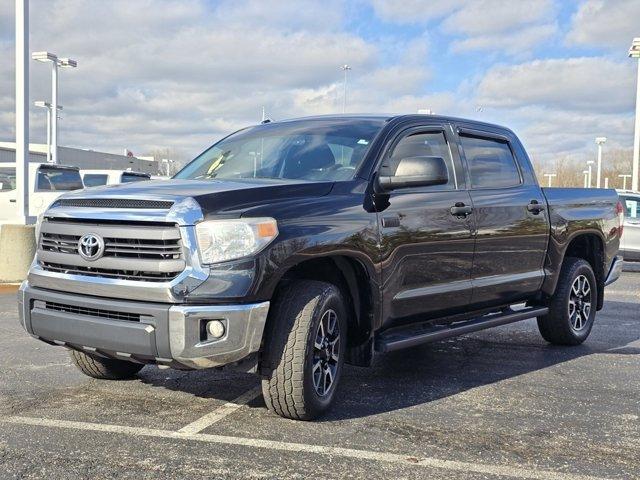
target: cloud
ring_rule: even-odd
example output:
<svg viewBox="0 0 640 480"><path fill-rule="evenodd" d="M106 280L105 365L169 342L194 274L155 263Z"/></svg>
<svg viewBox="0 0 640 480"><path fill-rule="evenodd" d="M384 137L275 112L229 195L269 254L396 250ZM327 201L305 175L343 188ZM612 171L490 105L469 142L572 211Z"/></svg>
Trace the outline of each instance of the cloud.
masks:
<svg viewBox="0 0 640 480"><path fill-rule="evenodd" d="M584 57L578 58L539 60L515 65L497 66L490 69L482 79L477 88L478 101L482 106L508 108L521 107L533 104L550 108L584 112L595 111L610 113L629 112L633 107L633 91L635 79L633 66L626 62L616 62L603 57Z"/></svg>
<svg viewBox="0 0 640 480"><path fill-rule="evenodd" d="M159 147L172 147L191 155L230 130L259 120L262 105L282 116L290 116L309 111L295 99L305 90L326 88L341 79L340 64L349 63L355 72L381 71L375 46L342 28L342 9L331 0L321 5L316 2L262 2L221 2L212 7L208 2L195 0L183 1L148 0L130 1L31 0L31 49L52 51L79 60L78 69L60 71L60 96L65 109L60 126L62 143L119 152L124 145L137 152ZM49 68L31 62L31 99L49 99ZM11 67L0 72L0 105L13 111L13 71ZM36 141L44 138L44 120L41 112L33 110L32 133ZM13 116L4 115L0 121L0 138L13 137ZM0 43L0 56L13 56L13 37ZM337 102L331 101L328 108L335 109Z"/></svg>
<svg viewBox="0 0 640 480"><path fill-rule="evenodd" d="M558 26L555 20L556 7L552 0L523 0L508 2L501 0L479 0L436 2L428 0L412 0L408 2L394 2L390 0L372 0L374 10L379 17L387 21L403 24L429 24L435 20L439 21L439 27L442 32L454 37L451 47L453 52L462 52L472 50L489 50L500 51L515 57L524 57L531 56L531 48L548 40L558 33Z"/></svg>
<svg viewBox="0 0 640 480"><path fill-rule="evenodd" d="M475 0L465 4L463 8L458 9L444 20L443 25L444 30L448 32L480 36L505 32L510 32L520 27L540 22L552 21L555 6L551 0L526 0L507 2L500 0Z"/></svg>
<svg viewBox="0 0 640 480"><path fill-rule="evenodd" d="M372 5L377 16L384 20L396 23L410 24L423 23L449 14L465 4L464 0L433 1L427 0L405 0L400 2L393 0L372 0Z"/></svg>
<svg viewBox="0 0 640 480"><path fill-rule="evenodd" d="M568 43L574 45L603 46L620 50L621 56L628 49L634 37L640 36L640 2L636 0L587 0L582 3L572 17L570 29L566 37Z"/></svg>

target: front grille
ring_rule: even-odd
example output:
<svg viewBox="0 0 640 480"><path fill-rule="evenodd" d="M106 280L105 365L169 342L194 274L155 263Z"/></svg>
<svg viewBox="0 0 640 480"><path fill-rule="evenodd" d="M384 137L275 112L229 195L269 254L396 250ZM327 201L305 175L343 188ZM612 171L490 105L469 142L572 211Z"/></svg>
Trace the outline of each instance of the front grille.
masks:
<svg viewBox="0 0 640 480"><path fill-rule="evenodd" d="M149 259L163 260L170 259L179 259L182 255L180 239L162 240L126 238L104 238L105 246L104 257L126 258ZM78 249L78 243L81 237L80 235L68 235L43 232L41 236L41 248L45 251L63 253L76 254Z"/></svg>
<svg viewBox="0 0 640 480"><path fill-rule="evenodd" d="M173 205L172 201L149 200L135 199L105 198L90 198L80 199L58 199L53 205L53 207L60 207L64 206L71 207L100 208L147 209L170 209Z"/></svg>
<svg viewBox="0 0 640 480"><path fill-rule="evenodd" d="M134 280L152 282L164 282L169 281L176 277L181 272L156 272L133 270L110 269L67 265L44 262L40 262L41 267L46 270L59 273L97 277L111 278L125 280Z"/></svg>
<svg viewBox="0 0 640 480"><path fill-rule="evenodd" d="M114 320L118 320L139 322L141 317L140 314L125 312L121 312L83 307L71 305L67 305L53 302L45 302L45 309L81 315L105 318Z"/></svg>
<svg viewBox="0 0 640 480"><path fill-rule="evenodd" d="M183 247L179 228L172 224L147 224L119 222L119 224L87 222L76 222L59 218L44 220L41 225L37 256L39 264L44 270L58 273L150 282L165 282L173 279L183 272L186 266L183 253ZM79 240L85 235L90 233L99 237L104 241L104 253L98 258L90 262L79 255Z"/></svg>

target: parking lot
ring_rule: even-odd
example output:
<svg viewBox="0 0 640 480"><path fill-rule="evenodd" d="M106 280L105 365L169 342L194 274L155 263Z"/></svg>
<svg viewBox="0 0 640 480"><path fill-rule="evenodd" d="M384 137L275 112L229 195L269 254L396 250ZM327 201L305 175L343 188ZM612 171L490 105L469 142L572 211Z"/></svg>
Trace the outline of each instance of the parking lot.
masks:
<svg viewBox="0 0 640 480"><path fill-rule="evenodd" d="M640 478L640 273L627 273L608 289L605 309L599 313L591 338L579 348L550 347L540 338L533 320L379 357L373 369L347 367L337 404L330 415L315 423L292 422L267 413L254 376L222 371L186 372L145 367L136 380L120 382L96 381L77 372L63 348L48 346L25 335L18 323L14 293L0 295L0 478L331 478L516 478L539 479Z"/></svg>

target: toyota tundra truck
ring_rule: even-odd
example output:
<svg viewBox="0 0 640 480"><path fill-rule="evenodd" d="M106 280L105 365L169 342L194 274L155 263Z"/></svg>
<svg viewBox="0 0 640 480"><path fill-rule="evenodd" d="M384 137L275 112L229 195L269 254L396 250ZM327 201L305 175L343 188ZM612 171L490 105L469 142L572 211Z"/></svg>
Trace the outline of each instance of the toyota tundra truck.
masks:
<svg viewBox="0 0 640 480"><path fill-rule="evenodd" d="M619 278L623 262L618 252L623 226L623 208L614 189L540 188L525 149L510 129L475 121L428 115L376 116L346 115L267 122L235 132L204 151L172 179L93 188L62 195L37 222L37 254L19 293L20 319L28 334L44 342L66 347L79 370L93 378L118 380L134 376L147 364L179 369L234 368L260 375L266 407L285 418L310 420L327 411L336 396L344 363L369 367L376 355L535 317L542 337L553 345L578 345L587 339L604 300L605 286Z"/></svg>

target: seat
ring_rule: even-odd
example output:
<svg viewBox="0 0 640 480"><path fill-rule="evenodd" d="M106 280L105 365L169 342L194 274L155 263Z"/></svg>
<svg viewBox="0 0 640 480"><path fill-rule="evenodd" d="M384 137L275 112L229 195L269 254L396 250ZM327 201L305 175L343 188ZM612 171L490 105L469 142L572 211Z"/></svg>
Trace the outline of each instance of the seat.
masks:
<svg viewBox="0 0 640 480"><path fill-rule="evenodd" d="M307 143L309 144L296 145L292 146L285 163L283 177L293 179L300 178L304 178L312 174L314 170L325 169L329 168L335 165L335 158L329 146L324 143Z"/></svg>

